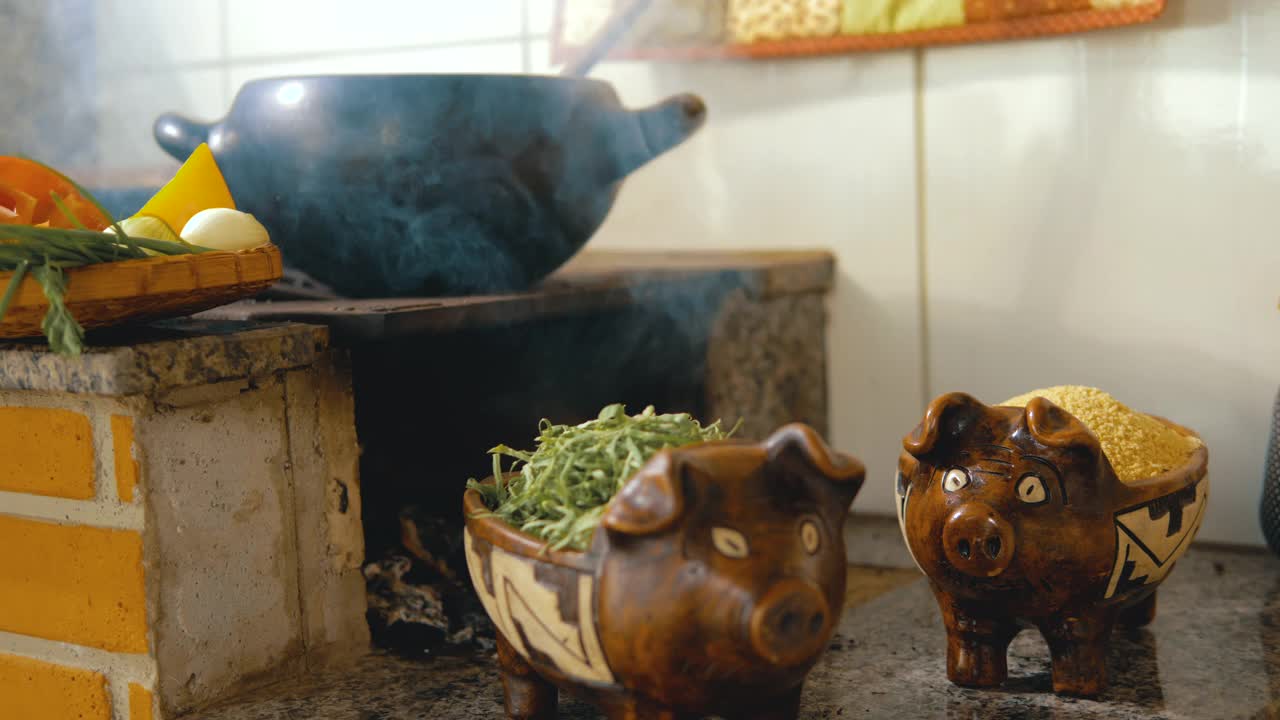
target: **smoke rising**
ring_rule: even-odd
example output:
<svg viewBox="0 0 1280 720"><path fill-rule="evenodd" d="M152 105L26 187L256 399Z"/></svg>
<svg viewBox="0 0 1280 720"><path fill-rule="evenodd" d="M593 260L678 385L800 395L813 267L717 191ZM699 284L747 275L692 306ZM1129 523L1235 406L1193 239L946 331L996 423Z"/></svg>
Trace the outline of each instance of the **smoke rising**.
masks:
<svg viewBox="0 0 1280 720"><path fill-rule="evenodd" d="M60 167L88 167L96 161L97 121L93 106L85 98L94 98L97 85L94 64L88 61L99 38L95 34L92 0L0 0L0 117L0 154L21 154Z"/></svg>

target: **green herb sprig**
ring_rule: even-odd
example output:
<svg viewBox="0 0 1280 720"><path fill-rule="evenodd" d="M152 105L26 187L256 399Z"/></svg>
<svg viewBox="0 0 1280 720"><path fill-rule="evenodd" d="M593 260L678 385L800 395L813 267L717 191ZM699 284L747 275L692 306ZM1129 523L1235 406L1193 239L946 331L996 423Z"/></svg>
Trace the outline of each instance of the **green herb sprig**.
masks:
<svg viewBox="0 0 1280 720"><path fill-rule="evenodd" d="M705 427L688 414L657 414L652 405L636 416L627 416L623 404L606 406L595 419L576 425L556 425L545 419L540 423L536 449L528 453L501 444L489 451L492 457L495 482L487 485L471 478L466 485L480 493L491 513L520 530L547 541L549 549L585 550L609 500L618 492L630 476L661 450L701 442L729 439L739 427L724 431L719 420ZM504 478L502 458L510 458L512 478Z"/></svg>

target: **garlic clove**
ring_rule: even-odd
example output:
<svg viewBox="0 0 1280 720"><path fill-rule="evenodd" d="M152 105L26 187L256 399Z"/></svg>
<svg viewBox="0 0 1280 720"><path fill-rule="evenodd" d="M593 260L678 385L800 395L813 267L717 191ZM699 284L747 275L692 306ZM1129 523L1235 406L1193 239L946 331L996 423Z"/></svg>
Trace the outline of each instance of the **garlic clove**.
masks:
<svg viewBox="0 0 1280 720"><path fill-rule="evenodd" d="M269 234L265 227L250 214L227 208L211 208L196 213L186 224L181 232L181 238L187 243L209 249L231 251L248 250L266 245L271 242Z"/></svg>

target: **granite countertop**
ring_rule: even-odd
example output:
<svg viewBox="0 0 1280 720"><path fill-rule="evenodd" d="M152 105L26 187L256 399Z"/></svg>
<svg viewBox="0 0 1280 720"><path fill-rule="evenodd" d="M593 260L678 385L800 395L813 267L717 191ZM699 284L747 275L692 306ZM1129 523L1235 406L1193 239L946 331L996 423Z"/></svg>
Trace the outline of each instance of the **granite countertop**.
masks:
<svg viewBox="0 0 1280 720"><path fill-rule="evenodd" d="M1117 631L1109 652L1111 689L1098 701L1064 698L1051 694L1048 649L1037 633L1023 632L1009 648L1010 681L997 691L967 690L952 685L945 679L945 636L932 593L922 579L849 612L839 630L851 647L829 654L811 676L802 717L830 717L840 708L856 717L915 718L1122 718L1213 719L1268 717L1280 707L1280 560L1264 554L1192 547L1160 589L1157 620L1146 629Z"/></svg>
<svg viewBox="0 0 1280 720"><path fill-rule="evenodd" d="M740 289L756 298L827 292L834 280L834 257L826 251L629 253L585 250L540 286L524 293L456 298L403 298L368 300L241 301L188 318L89 332L86 353L79 358L53 355L42 340L0 342L0 390L37 390L116 395L147 394L187 385L258 376L307 365L330 343L369 341L515 323L534 318L596 311L654 300L666 301Z"/></svg>
<svg viewBox="0 0 1280 720"><path fill-rule="evenodd" d="M873 559L880 567L852 566L849 604L831 647L811 674L803 698L800 718L963 718L967 720L1110 718L1212 719L1280 717L1280 560L1261 552L1194 546L1161 587L1157 620L1146 629L1117 632L1110 652L1111 689L1099 700L1060 698L1051 693L1047 647L1036 633L1024 632L1011 645L1009 683L995 691L966 690L952 685L945 678L945 636L932 594L919 572L901 568L909 563L892 519L858 518L850 535L851 560L858 564ZM502 689L491 657L412 660L377 654L364 658L355 669L336 670L268 688L224 706L190 716L186 720L392 720L502 717ZM565 697L559 717L570 720L600 717L589 707Z"/></svg>
<svg viewBox="0 0 1280 720"><path fill-rule="evenodd" d="M350 344L445 332L461 328L490 327L544 317L596 311L652 301L671 302L676 299L715 295L740 288L752 298L769 299L777 296L827 292L834 283L834 256L828 251L622 252L587 249L538 286L526 292L500 295L447 298L326 299L270 301L243 301L202 313L200 317L223 320L294 321L328 326L335 343Z"/></svg>
<svg viewBox="0 0 1280 720"><path fill-rule="evenodd" d="M309 366L328 345L328 332L322 327L280 322L211 321L186 318L147 325L89 332L85 353L77 358L53 354L43 341L12 341L0 344L0 390L31 390L123 396L158 393L185 386L265 376L277 371Z"/></svg>

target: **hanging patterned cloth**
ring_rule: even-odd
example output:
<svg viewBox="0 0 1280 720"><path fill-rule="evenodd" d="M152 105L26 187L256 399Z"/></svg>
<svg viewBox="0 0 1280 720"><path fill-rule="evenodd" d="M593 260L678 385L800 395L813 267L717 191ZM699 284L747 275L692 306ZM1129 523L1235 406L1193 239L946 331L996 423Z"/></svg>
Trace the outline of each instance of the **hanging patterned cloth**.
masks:
<svg viewBox="0 0 1280 720"><path fill-rule="evenodd" d="M1163 12L1167 0L655 0L615 52L614 58L693 59L829 54L956 43L979 42L1086 31L1151 21ZM553 61L564 62L589 41L625 0L559 0L553 39Z"/></svg>

